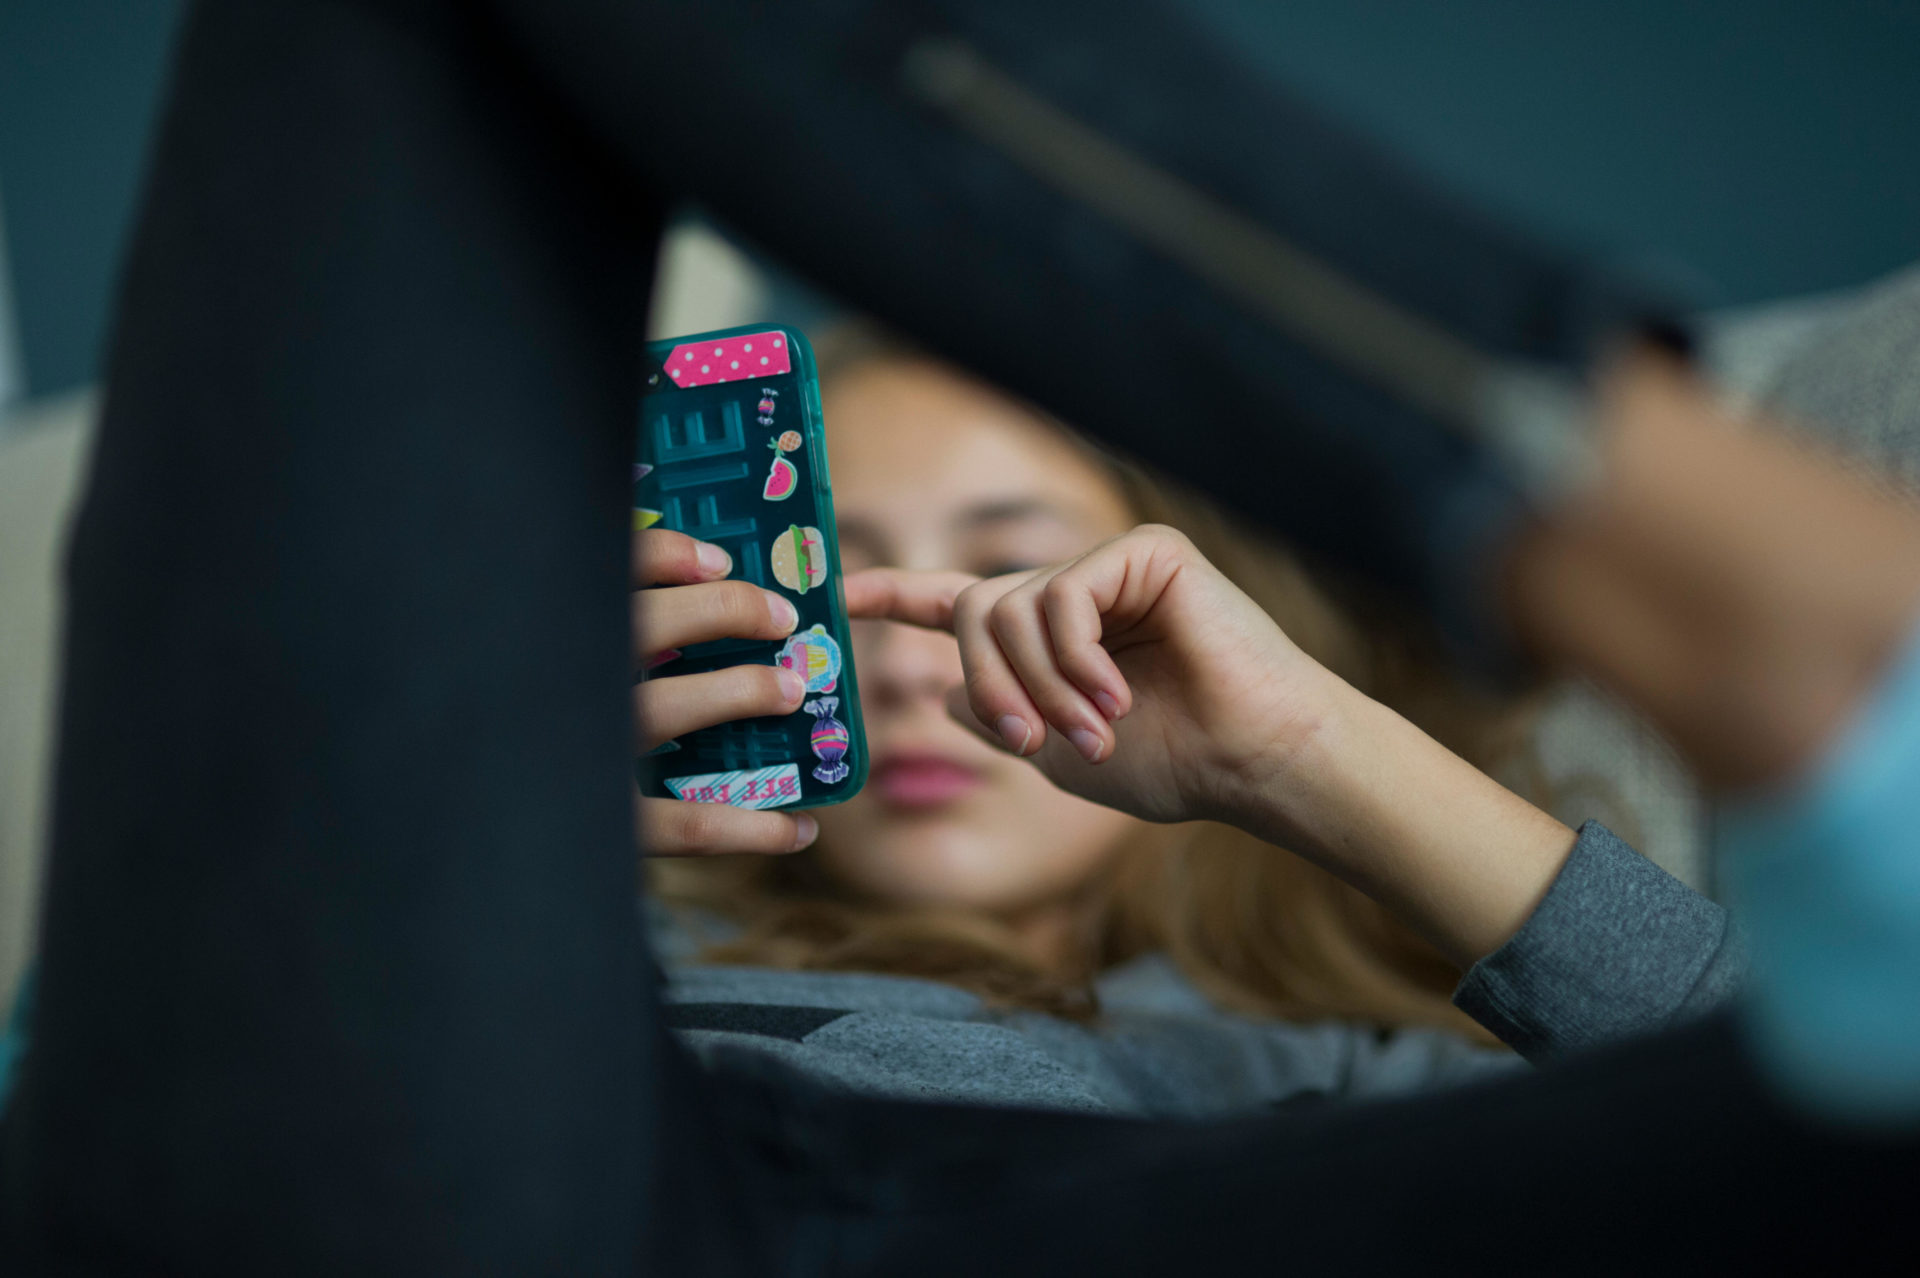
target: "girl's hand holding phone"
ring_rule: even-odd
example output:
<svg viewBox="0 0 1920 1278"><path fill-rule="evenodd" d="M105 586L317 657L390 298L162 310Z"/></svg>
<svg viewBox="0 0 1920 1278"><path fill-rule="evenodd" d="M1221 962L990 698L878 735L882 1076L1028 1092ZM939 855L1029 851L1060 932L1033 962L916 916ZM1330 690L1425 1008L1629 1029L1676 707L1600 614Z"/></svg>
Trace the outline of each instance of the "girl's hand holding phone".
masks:
<svg viewBox="0 0 1920 1278"><path fill-rule="evenodd" d="M731 638L778 640L792 633L798 617L792 604L782 596L743 581L727 580L733 566L726 551L678 532L650 529L633 533L633 639L636 668L644 668L688 645ZM762 716L791 714L801 707L805 683L792 670L772 665L746 664L711 672L653 677L636 685L633 691L638 751L644 753L664 742L719 723ZM636 788L637 821L644 848L654 855L693 855L715 853L786 853L809 845L818 833L812 816L640 796Z"/></svg>

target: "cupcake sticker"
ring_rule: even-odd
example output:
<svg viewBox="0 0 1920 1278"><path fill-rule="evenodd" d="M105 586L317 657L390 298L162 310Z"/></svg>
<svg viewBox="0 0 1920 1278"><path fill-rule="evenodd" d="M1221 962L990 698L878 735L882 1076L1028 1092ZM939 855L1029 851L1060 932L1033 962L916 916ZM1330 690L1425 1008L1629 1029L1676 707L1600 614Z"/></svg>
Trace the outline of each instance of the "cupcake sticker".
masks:
<svg viewBox="0 0 1920 1278"><path fill-rule="evenodd" d="M794 671L804 679L806 693L834 692L843 662L840 646L821 624L815 624L809 629L789 636L776 658L776 664Z"/></svg>

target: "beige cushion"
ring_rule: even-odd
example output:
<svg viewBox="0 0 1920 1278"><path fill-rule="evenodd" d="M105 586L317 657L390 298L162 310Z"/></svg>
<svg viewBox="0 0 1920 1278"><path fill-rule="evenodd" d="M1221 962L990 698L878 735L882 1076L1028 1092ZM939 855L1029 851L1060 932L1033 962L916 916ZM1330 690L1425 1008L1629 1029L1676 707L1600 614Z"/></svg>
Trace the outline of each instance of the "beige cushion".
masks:
<svg viewBox="0 0 1920 1278"><path fill-rule="evenodd" d="M72 506L93 430L95 403L93 395L79 393L9 418L0 434L0 1000L7 1000L29 952L44 827L55 681L60 568Z"/></svg>

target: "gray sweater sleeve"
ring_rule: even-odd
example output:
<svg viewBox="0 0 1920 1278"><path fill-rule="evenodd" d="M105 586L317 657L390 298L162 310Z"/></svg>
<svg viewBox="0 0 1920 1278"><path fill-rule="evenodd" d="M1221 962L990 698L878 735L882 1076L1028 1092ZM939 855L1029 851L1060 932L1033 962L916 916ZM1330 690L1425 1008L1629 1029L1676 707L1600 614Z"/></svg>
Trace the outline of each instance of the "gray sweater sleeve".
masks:
<svg viewBox="0 0 1920 1278"><path fill-rule="evenodd" d="M1745 952L1724 908L1692 890L1643 857L1599 823L1583 824L1571 855L1534 913L1508 942L1473 966L1456 989L1453 1002L1527 1058L1537 1061L1590 1046L1656 1030L1706 1012L1730 999L1745 973Z"/></svg>

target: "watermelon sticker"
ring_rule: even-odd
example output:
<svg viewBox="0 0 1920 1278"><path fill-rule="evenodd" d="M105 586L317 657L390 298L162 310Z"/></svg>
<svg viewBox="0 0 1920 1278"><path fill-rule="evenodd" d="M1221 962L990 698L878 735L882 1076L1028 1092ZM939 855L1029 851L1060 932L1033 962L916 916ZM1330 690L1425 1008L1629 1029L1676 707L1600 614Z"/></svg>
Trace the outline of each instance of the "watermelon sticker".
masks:
<svg viewBox="0 0 1920 1278"><path fill-rule="evenodd" d="M771 470L763 489L763 499L770 501L782 501L791 496L798 487L798 477L796 467L783 455L798 450L804 441L798 431L787 431L771 440L769 446L775 454Z"/></svg>

